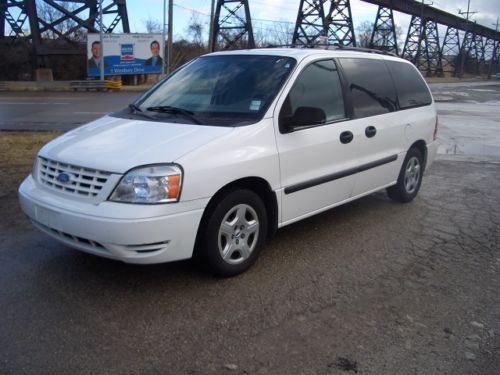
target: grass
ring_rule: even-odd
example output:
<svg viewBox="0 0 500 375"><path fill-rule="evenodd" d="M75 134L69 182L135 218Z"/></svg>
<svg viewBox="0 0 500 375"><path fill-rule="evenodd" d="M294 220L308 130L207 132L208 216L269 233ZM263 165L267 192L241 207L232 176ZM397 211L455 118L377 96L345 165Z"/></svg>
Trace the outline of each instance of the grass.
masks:
<svg viewBox="0 0 500 375"><path fill-rule="evenodd" d="M0 197L5 196L17 191L18 186L22 181L31 171L34 159L39 149L45 144L62 133L58 132L0 132Z"/></svg>

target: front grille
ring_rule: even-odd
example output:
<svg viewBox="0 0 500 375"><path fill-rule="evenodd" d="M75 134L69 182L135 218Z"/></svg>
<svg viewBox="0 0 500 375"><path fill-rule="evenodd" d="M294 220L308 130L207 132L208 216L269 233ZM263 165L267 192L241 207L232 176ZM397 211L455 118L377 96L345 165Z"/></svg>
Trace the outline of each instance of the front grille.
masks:
<svg viewBox="0 0 500 375"><path fill-rule="evenodd" d="M39 157L39 166L38 170L39 180L42 184L52 189L62 191L66 193L73 194L85 198L94 198L101 192L111 173L101 171L72 165L51 160L43 157ZM69 176L68 182L61 182L57 177L64 173Z"/></svg>

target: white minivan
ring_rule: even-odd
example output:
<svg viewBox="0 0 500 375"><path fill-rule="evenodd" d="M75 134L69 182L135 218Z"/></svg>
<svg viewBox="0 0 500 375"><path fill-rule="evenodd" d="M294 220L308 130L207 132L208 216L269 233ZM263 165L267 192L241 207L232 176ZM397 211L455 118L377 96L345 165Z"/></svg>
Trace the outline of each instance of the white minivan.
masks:
<svg viewBox="0 0 500 375"><path fill-rule="evenodd" d="M392 199L408 203L418 194L424 170L432 163L436 153L437 114L429 89L417 69L409 62L387 54L362 52L345 49L300 49L287 48L219 52L196 58L158 83L127 108L99 119L65 134L47 144L39 151L32 172L18 189L22 208L36 227L71 247L100 256L137 264L160 263L196 257L217 275L230 276L243 272L254 263L266 239L281 227L384 188Z"/></svg>

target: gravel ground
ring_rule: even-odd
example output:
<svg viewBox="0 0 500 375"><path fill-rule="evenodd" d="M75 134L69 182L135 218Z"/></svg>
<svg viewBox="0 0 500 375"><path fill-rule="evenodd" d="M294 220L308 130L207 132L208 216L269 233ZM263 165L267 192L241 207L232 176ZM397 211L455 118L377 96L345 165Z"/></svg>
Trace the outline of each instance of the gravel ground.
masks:
<svg viewBox="0 0 500 375"><path fill-rule="evenodd" d="M33 229L20 213L14 192L0 198L0 208L4 218L0 224L0 304L3 308L0 323L0 369L7 374L69 373L276 374L500 374L500 299L499 295L500 231L500 172L500 164L440 161L430 170L418 198L412 203L404 205L393 203L381 192L285 228L268 244L254 268L239 277L223 280L211 278L188 262L142 267L127 265L83 254L67 248Z"/></svg>

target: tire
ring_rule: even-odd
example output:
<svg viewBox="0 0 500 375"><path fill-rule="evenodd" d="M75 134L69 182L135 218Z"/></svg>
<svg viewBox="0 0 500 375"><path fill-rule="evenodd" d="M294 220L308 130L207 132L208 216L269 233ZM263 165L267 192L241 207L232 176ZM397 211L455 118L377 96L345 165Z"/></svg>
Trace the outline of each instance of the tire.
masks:
<svg viewBox="0 0 500 375"><path fill-rule="evenodd" d="M388 196L392 199L399 202L406 203L412 201L417 195L421 185L424 169L422 152L416 148L411 148L408 152L401 168L396 185L390 187L386 189Z"/></svg>
<svg viewBox="0 0 500 375"><path fill-rule="evenodd" d="M267 215L265 207L260 197L252 191L246 190L235 190L226 194L208 208L207 219L203 221L204 227L200 228L202 232L201 241L199 245L199 259L204 267L217 276L226 277L235 276L249 269L256 260L264 244L267 233Z"/></svg>

